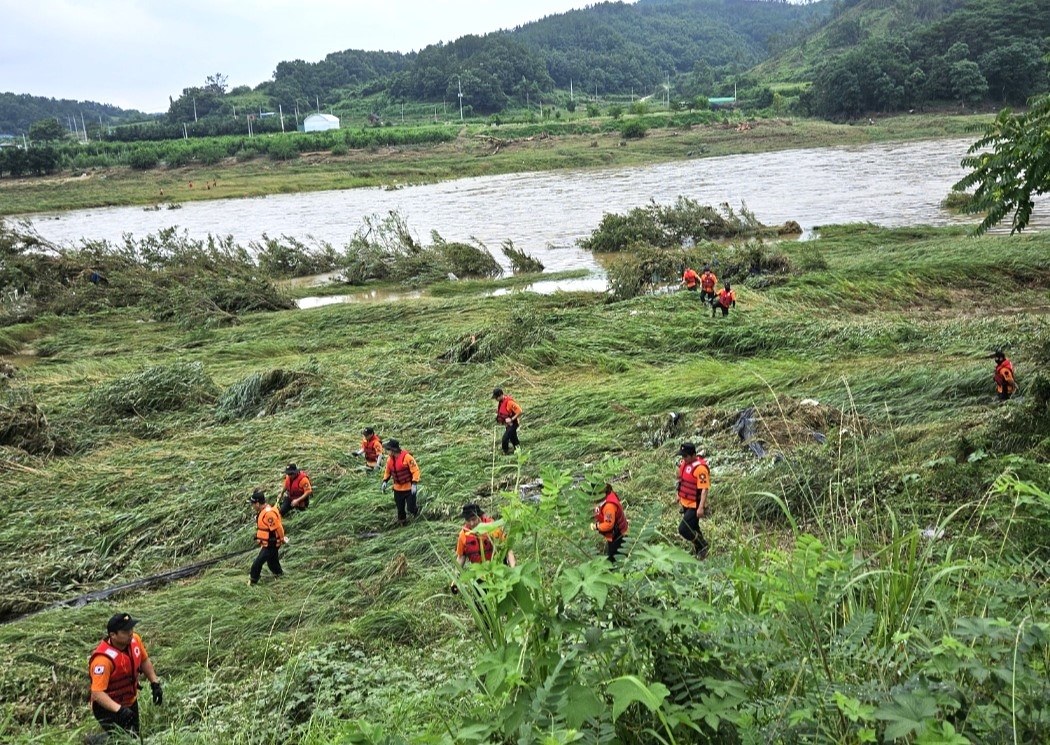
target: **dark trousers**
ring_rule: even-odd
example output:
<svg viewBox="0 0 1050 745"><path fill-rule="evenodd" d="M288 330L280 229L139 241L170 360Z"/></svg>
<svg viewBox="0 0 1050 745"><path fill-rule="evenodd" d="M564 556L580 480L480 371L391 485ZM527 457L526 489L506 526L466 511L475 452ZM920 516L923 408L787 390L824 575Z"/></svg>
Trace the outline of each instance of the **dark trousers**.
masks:
<svg viewBox="0 0 1050 745"><path fill-rule="evenodd" d="M624 536L615 537L612 541L608 541L606 545L606 553L607 557L610 562L615 562L616 555L619 553L624 541Z"/></svg>
<svg viewBox="0 0 1050 745"><path fill-rule="evenodd" d="M704 559L707 557L709 545L702 533L699 526L699 518L697 514L697 509L684 509L682 519L678 527L678 531L681 536L692 544L697 558Z"/></svg>
<svg viewBox="0 0 1050 745"><path fill-rule="evenodd" d="M729 307L722 305L721 303L715 302L712 306L712 317L715 317L717 310L721 310L722 317L726 317L729 312Z"/></svg>
<svg viewBox="0 0 1050 745"><path fill-rule="evenodd" d="M123 726L119 725L115 720L116 713L108 710L96 703L92 703L92 712L96 719L107 733L125 731L133 735L137 735L139 731L139 716L138 701L127 707L133 712L133 717L130 724Z"/></svg>
<svg viewBox="0 0 1050 745"><path fill-rule="evenodd" d="M412 494L411 490L394 490L393 494L399 522L403 523L407 522L407 516L406 511L414 516L418 516L419 512L416 500L416 495Z"/></svg>
<svg viewBox="0 0 1050 745"><path fill-rule="evenodd" d="M293 507L292 502L292 497L286 495L279 505L279 510L282 517L288 516L292 509L301 510L305 510L309 504L309 496L297 507Z"/></svg>
<svg viewBox="0 0 1050 745"><path fill-rule="evenodd" d="M517 435L518 423L511 423L506 425L504 434L501 443L503 452L506 454L510 454L512 452L511 447L517 448L520 444Z"/></svg>
<svg viewBox="0 0 1050 745"><path fill-rule="evenodd" d="M701 290L700 298L701 302L713 302L715 298L715 293L712 291Z"/></svg>
<svg viewBox="0 0 1050 745"><path fill-rule="evenodd" d="M258 582L260 578L263 565L266 564L275 577L279 577L283 575L283 571L279 559L279 547L273 546L266 546L261 549L251 567L250 574L250 579L252 583Z"/></svg>

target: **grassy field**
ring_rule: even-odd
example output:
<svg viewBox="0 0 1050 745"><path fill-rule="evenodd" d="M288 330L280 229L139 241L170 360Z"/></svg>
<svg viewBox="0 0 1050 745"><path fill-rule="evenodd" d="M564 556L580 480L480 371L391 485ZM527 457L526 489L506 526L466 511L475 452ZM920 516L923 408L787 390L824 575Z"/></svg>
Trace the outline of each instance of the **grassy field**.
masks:
<svg viewBox="0 0 1050 745"><path fill-rule="evenodd" d="M990 122L991 116L911 115L881 119L874 125L840 125L817 120L777 119L750 120L749 129L739 127L745 120L735 114L721 123L688 127L652 126L644 138L625 140L618 133L601 130L609 120L593 119L594 134L562 134L544 137L541 125L532 125L524 135L511 126L496 128L478 124L463 126L455 142L424 146L382 147L336 155L328 151L306 153L294 160L274 161L263 158L240 161L231 157L214 166L164 167L143 171L119 167L90 169L43 178L0 179L0 216L104 206L176 204L189 201L376 186L389 188L466 177L522 172L637 165L684 159L799 148L964 136L976 136L976 129Z"/></svg>
<svg viewBox="0 0 1050 745"><path fill-rule="evenodd" d="M35 404L49 436L70 444L68 456L30 455L7 434L0 461L8 474L7 517L1 524L0 640L8 660L0 688L0 739L12 743L76 743L96 727L86 707L86 656L117 609L133 613L165 685L165 706L142 705L148 743L819 742L1035 742L1048 725L1047 545L1050 432L1046 377L1050 236L968 237L958 230L828 227L817 242L779 244L791 267L738 284L738 309L717 320L685 292L613 302L599 294L485 296L487 282L440 286L413 302L358 304L245 315L231 328L193 328L155 321L132 309L85 317L45 318L3 330L15 376L5 383L4 415L12 420ZM254 528L246 498L256 486L276 497L281 470L291 460L310 473L316 493L309 511L287 518L286 578L246 587L250 554L218 563L195 576L119 594L105 601L17 617L51 603L250 547ZM520 566L492 568L477 603L448 593L460 506L475 501L505 520ZM391 498L351 455L366 424L400 441L420 462L422 518L397 529ZM676 534L675 452L687 438L704 450L713 469L708 561L698 565ZM627 559L609 572L588 524L593 488L613 479L631 520ZM499 455L489 392L499 384L525 409L519 455ZM1022 395L1002 405L994 399L989 352L1003 346L1017 366ZM278 369L293 383L253 400L251 382ZM745 442L732 425L754 406L755 431ZM544 478L539 502L518 499L518 486ZM686 135L649 140L669 148Z"/></svg>

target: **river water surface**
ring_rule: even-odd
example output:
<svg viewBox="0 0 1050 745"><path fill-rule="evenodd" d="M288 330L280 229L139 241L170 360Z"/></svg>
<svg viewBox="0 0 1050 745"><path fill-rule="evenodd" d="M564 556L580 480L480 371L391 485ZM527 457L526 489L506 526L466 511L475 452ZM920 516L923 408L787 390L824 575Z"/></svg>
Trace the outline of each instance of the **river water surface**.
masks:
<svg viewBox="0 0 1050 745"><path fill-rule="evenodd" d="M965 172L959 164L971 142L968 138L852 147L820 148L706 158L637 167L531 173L475 178L389 190L378 188L329 191L186 203L178 210L145 211L140 207L101 208L32 216L31 221L42 237L65 245L86 238L119 241L125 232L140 237L174 225L195 237L232 235L242 245L266 235L271 237L292 236L308 244L324 241L342 249L361 225L363 217L397 210L404 215L411 230L427 244L433 229L448 241L481 240L503 265L509 264L498 248L505 239L542 261L548 271L586 268L601 273L593 257L575 246L577 240L590 234L606 212L622 213L653 200L666 205L681 195L712 206L727 203L738 211L743 203L768 226L794 219L808 232L823 224L870 222L888 227L918 224L939 225L974 222L974 218L952 215L938 205Z"/></svg>

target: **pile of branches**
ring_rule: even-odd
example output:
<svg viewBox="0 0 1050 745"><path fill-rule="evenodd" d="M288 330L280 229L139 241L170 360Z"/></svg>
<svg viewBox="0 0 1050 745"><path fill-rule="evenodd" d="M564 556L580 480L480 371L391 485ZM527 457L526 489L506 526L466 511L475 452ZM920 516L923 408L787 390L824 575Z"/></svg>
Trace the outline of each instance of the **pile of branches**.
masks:
<svg viewBox="0 0 1050 745"><path fill-rule="evenodd" d="M342 276L346 283L355 285L374 280L389 280L411 284L428 284L448 278L488 278L501 276L503 270L483 244L477 241L473 244L446 241L436 232L431 232L431 245L425 245L413 236L403 215L392 210L384 218L366 217L348 246L342 260Z"/></svg>
<svg viewBox="0 0 1050 745"><path fill-rule="evenodd" d="M172 227L138 240L127 234L121 244L114 245L106 241L84 241L76 247L59 246L42 239L26 224L13 225L0 219L0 324L7 325L31 320L42 314L67 315L97 312L113 308L138 307L157 320L172 320L186 326L231 324L239 313L295 308L293 301L280 293L272 281L263 275L249 253L233 243L232 238L196 240Z"/></svg>

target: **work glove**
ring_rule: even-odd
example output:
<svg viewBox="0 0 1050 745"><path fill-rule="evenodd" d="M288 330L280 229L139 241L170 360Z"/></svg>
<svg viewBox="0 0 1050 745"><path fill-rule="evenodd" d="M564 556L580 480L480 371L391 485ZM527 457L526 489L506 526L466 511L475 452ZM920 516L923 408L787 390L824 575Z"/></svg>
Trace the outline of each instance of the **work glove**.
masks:
<svg viewBox="0 0 1050 745"><path fill-rule="evenodd" d="M383 480L381 484L381 491L382 493L386 493L389 487L389 483L388 480Z"/></svg>
<svg viewBox="0 0 1050 745"><path fill-rule="evenodd" d="M283 540L284 545L285 544L289 544L290 542L290 540L286 535Z"/></svg>
<svg viewBox="0 0 1050 745"><path fill-rule="evenodd" d="M450 583L449 589L452 595L459 595L459 589L457 583L454 581Z"/></svg>
<svg viewBox="0 0 1050 745"><path fill-rule="evenodd" d="M163 702L163 693L161 684L158 680L150 684L153 704L160 706Z"/></svg>
<svg viewBox="0 0 1050 745"><path fill-rule="evenodd" d="M352 453L350 454L355 457L359 457L363 455L363 450L359 450Z"/></svg>
<svg viewBox="0 0 1050 745"><path fill-rule="evenodd" d="M598 529L598 524L596 523L591 523L590 526L592 530L597 531Z"/></svg>
<svg viewBox="0 0 1050 745"><path fill-rule="evenodd" d="M118 726L126 729L132 725L134 720L134 712L129 708L122 705L114 715L113 720Z"/></svg>
<svg viewBox="0 0 1050 745"><path fill-rule="evenodd" d="M414 497L417 493L417 484L412 482L411 487L411 493Z"/></svg>

